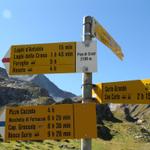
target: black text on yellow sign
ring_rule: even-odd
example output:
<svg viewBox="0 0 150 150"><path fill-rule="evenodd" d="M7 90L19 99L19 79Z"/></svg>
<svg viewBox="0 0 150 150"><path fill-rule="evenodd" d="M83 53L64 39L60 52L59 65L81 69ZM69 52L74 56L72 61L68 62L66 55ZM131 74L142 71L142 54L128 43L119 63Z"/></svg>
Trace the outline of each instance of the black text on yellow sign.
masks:
<svg viewBox="0 0 150 150"><path fill-rule="evenodd" d="M33 74L64 73L85 72L96 72L97 70L97 59L96 46L96 42L92 41L87 47L84 42L72 42L54 43L44 44L22 45L16 45L12 46L6 55L4 59L5 60L9 60L8 58L10 57L10 63L6 62L4 63L7 70L10 75L24 75Z"/></svg>
<svg viewBox="0 0 150 150"><path fill-rule="evenodd" d="M96 88L94 89L93 90L93 97L94 97L101 103L112 103L129 104L150 104L150 79L145 79L147 80L141 80L123 81L119 82L101 83L97 84Z"/></svg>
<svg viewBox="0 0 150 150"><path fill-rule="evenodd" d="M52 73L75 72L75 67L76 67L75 63L76 63L75 59L76 53L76 42L65 42L63 43L57 43L43 44L23 45L18 46L20 45L13 46L11 47L10 68L9 73L10 75L29 74L35 74Z"/></svg>
<svg viewBox="0 0 150 150"><path fill-rule="evenodd" d="M101 24L99 24L99 23L95 18L93 22L94 23L93 28L94 26L93 31L94 33L92 34L96 36L96 38L112 50L117 57L118 57L122 60L124 56L122 52L121 48L118 44L107 31L103 28Z"/></svg>
<svg viewBox="0 0 150 150"><path fill-rule="evenodd" d="M28 106L12 107L8 107L6 110L6 118L5 137L5 141L14 140L34 140L55 139L71 139L78 138L76 139L85 138L96 138L97 135L96 130L96 111L95 104L61 104L61 105L39 106Z"/></svg>

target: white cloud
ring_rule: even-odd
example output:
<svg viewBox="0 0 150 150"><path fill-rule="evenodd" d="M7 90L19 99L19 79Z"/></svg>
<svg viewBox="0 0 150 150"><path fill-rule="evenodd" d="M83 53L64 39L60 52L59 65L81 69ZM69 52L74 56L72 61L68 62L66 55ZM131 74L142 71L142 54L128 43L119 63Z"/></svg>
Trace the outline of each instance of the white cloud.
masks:
<svg viewBox="0 0 150 150"><path fill-rule="evenodd" d="M7 19L11 19L12 15L11 11L8 9L4 9L6 10L3 10L2 14L3 18Z"/></svg>

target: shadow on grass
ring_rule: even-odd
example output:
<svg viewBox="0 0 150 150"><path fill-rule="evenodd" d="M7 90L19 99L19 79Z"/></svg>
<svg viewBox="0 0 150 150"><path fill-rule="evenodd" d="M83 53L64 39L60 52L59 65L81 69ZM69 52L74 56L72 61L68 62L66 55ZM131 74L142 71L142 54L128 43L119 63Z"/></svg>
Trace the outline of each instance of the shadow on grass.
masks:
<svg viewBox="0 0 150 150"><path fill-rule="evenodd" d="M109 104L100 104L102 105L98 104L97 104L96 108L97 118L97 124L99 124L104 125L103 121L106 120L106 121L110 121L114 123L122 123L122 120L116 118L111 111L108 105Z"/></svg>
<svg viewBox="0 0 150 150"><path fill-rule="evenodd" d="M112 136L111 131L108 127L104 126L98 126L97 129L98 138L108 141L109 141L113 138L113 134Z"/></svg>
<svg viewBox="0 0 150 150"><path fill-rule="evenodd" d="M139 119L137 118L133 118L130 114L129 108L124 108L125 118L128 122L135 122Z"/></svg>

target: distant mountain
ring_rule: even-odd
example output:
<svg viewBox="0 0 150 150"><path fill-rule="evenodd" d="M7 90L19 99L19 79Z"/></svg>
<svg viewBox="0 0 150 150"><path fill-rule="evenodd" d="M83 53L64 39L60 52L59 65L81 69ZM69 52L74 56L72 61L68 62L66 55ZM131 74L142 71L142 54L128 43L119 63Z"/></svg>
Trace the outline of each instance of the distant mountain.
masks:
<svg viewBox="0 0 150 150"><path fill-rule="evenodd" d="M33 84L34 83L39 86L46 89L48 91L49 95L53 97L57 100L57 99L60 100L58 99L71 98L76 97L76 95L70 92L64 91L59 88L44 75L38 75L36 76L30 80Z"/></svg>
<svg viewBox="0 0 150 150"><path fill-rule="evenodd" d="M46 89L40 87L36 85L31 82L23 81L15 79L6 78L2 77L0 77L0 106L11 105L24 105L29 104L27 105L34 104L34 105L41 104L45 104L45 102L49 103L53 103L55 101L49 95Z"/></svg>
<svg viewBox="0 0 150 150"><path fill-rule="evenodd" d="M17 76L13 76L13 79L19 79L19 80L31 82L37 85L42 88L46 89L51 97L55 98L56 101L59 101L64 99L65 98L71 98L76 97L76 95L70 92L64 91L63 90L59 88L44 75L40 74L41 75L33 75ZM0 77L3 77L8 78L8 76L6 70L2 68L0 68Z"/></svg>
<svg viewBox="0 0 150 150"><path fill-rule="evenodd" d="M0 67L0 77L3 78L9 78L7 73L5 69Z"/></svg>

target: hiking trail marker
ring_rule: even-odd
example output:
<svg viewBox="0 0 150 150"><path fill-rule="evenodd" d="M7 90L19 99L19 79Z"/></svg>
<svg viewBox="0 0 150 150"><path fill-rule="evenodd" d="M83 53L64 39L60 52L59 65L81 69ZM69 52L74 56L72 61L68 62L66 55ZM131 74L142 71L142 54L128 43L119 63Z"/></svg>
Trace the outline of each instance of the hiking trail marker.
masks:
<svg viewBox="0 0 150 150"><path fill-rule="evenodd" d="M61 104L57 105L35 106L24 106L10 107L6 108L5 123L5 132L4 137L5 141L14 140L35 140L56 139L72 139L77 138L75 139L86 138L95 138L97 137L96 126L96 105L93 103L89 103L87 104ZM85 113L87 116L89 117L85 117Z"/></svg>
<svg viewBox="0 0 150 150"><path fill-rule="evenodd" d="M4 140L5 134L5 125L6 115L6 111L5 107L2 107L0 110L0 134Z"/></svg>
<svg viewBox="0 0 150 150"><path fill-rule="evenodd" d="M31 74L62 73L66 73L83 72L82 91L82 102L88 104L82 104L80 108L76 112L76 107L78 108L76 104L72 105L75 106L68 113L68 118L72 118L68 122L68 127L71 127L66 131L58 129L60 130L47 129L48 126L49 125L41 122L37 124L28 124L28 121L20 123L16 123L10 122L12 118L19 117L24 120L28 120L29 114L23 114L23 116L20 114L9 114L10 110L9 107L6 111L6 140L11 140L11 137L14 135L13 139L18 140L18 138L21 140L30 140L34 137L33 139L48 138L53 139L53 137L58 139L67 138L67 137L63 135L68 135L68 138L81 138L81 150L91 150L91 138L96 136L96 126L95 119L96 112L91 109L87 110L87 106L85 109L81 108L85 105L89 106L88 101L92 99L92 72L97 72L97 61L96 42L92 39L96 37L100 42L101 42L111 49L116 55L119 59L123 60L123 55L122 51L120 47L117 43L97 21L94 17L88 16L84 17L83 30L83 42L72 42L56 43L44 44L22 45L13 45L2 60L4 64L9 75L27 75ZM63 118L59 112L63 113L72 107L71 103L68 109L63 107L63 110L57 110L55 115L61 116ZM40 112L45 112L45 114L38 114L41 115L51 115L51 113L47 114L46 109L40 108L43 110ZM34 128L38 131L32 135L30 128ZM51 120L54 123L60 123L59 126L63 127L63 123ZM20 107L15 108L17 113L22 111L20 110L16 110ZM37 109L42 106L36 106ZM58 136L56 138L57 132ZM34 113L32 116L34 117Z"/></svg>
<svg viewBox="0 0 150 150"><path fill-rule="evenodd" d="M137 80L127 81L102 83L96 84L96 86L93 90L93 97L95 97L98 101L100 103L112 103L129 104L150 104L150 79L145 79L147 80Z"/></svg>
<svg viewBox="0 0 150 150"><path fill-rule="evenodd" d="M97 39L108 47L113 50L113 51L122 61L123 57L123 54L120 47L114 40L101 25L97 22L95 18L90 16L85 16L83 20L83 40L86 45L90 45L91 41L96 37ZM85 71L82 77L82 85L83 83L82 92L82 98L83 98L82 102L85 103L89 101L89 99L92 99L92 73L87 73ZM81 150L91 150L92 144L91 139L85 138L87 139L81 139Z"/></svg>
<svg viewBox="0 0 150 150"><path fill-rule="evenodd" d="M55 43L43 44L21 45L15 45L11 46L11 47L3 59L3 62L9 75L23 75L36 74L57 73L63 73L84 72L96 72L97 68L97 61L96 46L96 42L94 41L95 42L91 42L89 46L84 46L86 45L82 42L73 42Z"/></svg>
<svg viewBox="0 0 150 150"><path fill-rule="evenodd" d="M114 53L119 59L123 60L124 55L123 54L121 48L117 43L102 26L95 18L91 19L93 20L92 25L92 36L95 37L104 44L111 49Z"/></svg>

